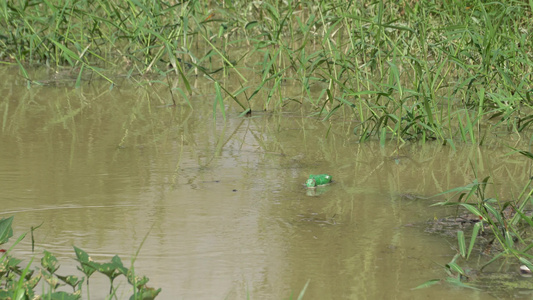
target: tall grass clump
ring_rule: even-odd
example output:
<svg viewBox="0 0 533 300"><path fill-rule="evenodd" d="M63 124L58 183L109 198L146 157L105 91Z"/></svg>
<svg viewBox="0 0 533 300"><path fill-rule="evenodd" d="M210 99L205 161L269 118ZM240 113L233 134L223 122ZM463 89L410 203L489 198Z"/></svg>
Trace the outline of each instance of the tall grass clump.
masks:
<svg viewBox="0 0 533 300"><path fill-rule="evenodd" d="M111 69L128 76L150 74L174 74L181 80L180 91L192 92L190 81L200 75L213 82L213 90L219 87L224 100L232 101L244 111L263 109L288 109L295 104L307 107L311 113L324 119L340 116L354 122L354 133L360 141L379 138L383 141L436 140L453 145L454 141L482 144L489 133L502 130L519 133L529 130L533 121L532 106L533 78L532 4L526 1L483 2L479 1L406 1L394 2L372 1L227 1L205 3L201 1L172 2L156 1L12 1L4 1L0 7L0 56L4 61L18 64L24 77L31 80L25 69L30 64L45 64L55 68L67 66L78 75L78 83L86 78L82 74L94 74L112 82ZM298 86L289 91L285 86Z"/></svg>
<svg viewBox="0 0 533 300"><path fill-rule="evenodd" d="M313 84L323 83L321 98L317 99L311 92L303 93L301 101L315 105L326 119L341 108L349 111L359 122L355 129L361 140L376 136L384 135L404 140L414 138L448 140L457 137L467 142L482 143L484 134L481 127L502 125L511 130L521 132L531 124L531 62L531 42L527 37L532 28L528 20L531 16L531 7L525 2L488 3L474 2L470 4L455 1L386 3L382 2L303 2L297 2L303 9L296 13L291 6L271 15L270 20L276 21L278 15L290 14L296 22L284 21L286 38L270 41L276 45L271 52L276 54L286 51L287 55L267 55L289 67L281 77L298 81L307 92ZM271 26L263 25L262 36L270 39ZM269 61L261 64L270 66Z"/></svg>

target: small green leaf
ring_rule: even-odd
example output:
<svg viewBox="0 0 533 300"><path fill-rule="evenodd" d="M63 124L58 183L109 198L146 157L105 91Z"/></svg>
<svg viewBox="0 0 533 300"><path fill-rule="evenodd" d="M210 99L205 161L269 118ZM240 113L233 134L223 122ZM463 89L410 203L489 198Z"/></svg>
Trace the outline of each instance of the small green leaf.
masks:
<svg viewBox="0 0 533 300"><path fill-rule="evenodd" d="M259 26L259 22L257 21L252 21L250 22L249 22L244 26L245 30L248 30L253 28L257 26L258 24Z"/></svg>
<svg viewBox="0 0 533 300"><path fill-rule="evenodd" d="M59 268L59 264L57 258L51 253L45 250L44 251L44 255L41 259L41 264L46 270L52 274Z"/></svg>
<svg viewBox="0 0 533 300"><path fill-rule="evenodd" d="M465 275L464 271L458 264L454 262L449 262L451 263L446 264L446 267L452 271L453 271L462 275Z"/></svg>
<svg viewBox="0 0 533 300"><path fill-rule="evenodd" d="M247 109L243 111L243 112L239 114L239 117L245 117L243 116L251 115L251 113L252 113L250 108L247 108Z"/></svg>
<svg viewBox="0 0 533 300"><path fill-rule="evenodd" d="M139 294L135 294L130 297L130 300L151 300L155 299L162 289L161 288L157 289L157 290L153 288L149 288L143 287L140 292Z"/></svg>
<svg viewBox="0 0 533 300"><path fill-rule="evenodd" d="M57 278L61 280L67 284L68 285L74 288L75 286L84 280L84 277L80 278L76 276L72 275L65 276L57 275L56 273Z"/></svg>
<svg viewBox="0 0 533 300"><path fill-rule="evenodd" d="M128 278L128 282L136 288L139 289L147 283L148 283L149 279L145 276L144 276L141 278L137 276L136 277L134 273L131 269L128 273L127 278Z"/></svg>

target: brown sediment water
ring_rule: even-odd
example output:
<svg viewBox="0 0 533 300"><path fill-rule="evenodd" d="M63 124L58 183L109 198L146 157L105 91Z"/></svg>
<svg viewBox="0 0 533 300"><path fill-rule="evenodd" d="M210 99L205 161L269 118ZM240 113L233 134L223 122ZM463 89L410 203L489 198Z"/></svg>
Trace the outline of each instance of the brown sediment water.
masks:
<svg viewBox="0 0 533 300"><path fill-rule="evenodd" d="M488 296L480 291L453 289L443 285L421 290L411 289L432 278L445 278L443 266L457 253L450 241L405 224L422 223L442 212L429 205L445 197L428 198L445 190L468 184L475 179L474 165L479 177L491 175L495 183L489 189L503 198L517 194L527 179L528 165L525 159L505 156L510 151L498 141L487 142L485 146L458 145L456 150L437 143L410 143L381 147L378 142L359 143L353 133L354 123L344 120L323 121L299 110L292 112L253 113L251 117L239 117L239 108L228 102L225 121L220 113L213 117L213 87L205 82L190 99L192 108L179 98L177 106L163 106L170 103L168 90L136 85L126 80L112 90L106 82L94 82L78 89L65 85L35 87L29 90L13 70L3 69L2 74L0 109L0 189L1 217L15 216L14 231L17 236L42 223L34 233L37 257L45 249L55 254L61 262L60 274L77 273L72 245L87 251L95 261L105 261L118 253L127 266L142 243L135 265L136 272L150 278L149 286L163 288L159 299L248 299L294 299L309 280L305 299L441 299L457 297L480 299ZM309 174L329 173L335 182L311 195L303 185ZM91 277L91 298L98 299L98 292L108 291L109 283L105 277L97 274ZM30 239L26 239L14 249L13 255L28 259L32 257ZM119 291L119 299L129 298L129 291Z"/></svg>

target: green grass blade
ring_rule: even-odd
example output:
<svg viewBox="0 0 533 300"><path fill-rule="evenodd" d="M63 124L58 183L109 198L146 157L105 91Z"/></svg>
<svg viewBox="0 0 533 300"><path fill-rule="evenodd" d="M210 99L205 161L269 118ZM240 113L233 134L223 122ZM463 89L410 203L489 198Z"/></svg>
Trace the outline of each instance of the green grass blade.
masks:
<svg viewBox="0 0 533 300"><path fill-rule="evenodd" d="M302 300L306 290L310 282L310 279L308 279L308 280L301 291L297 299L298 300Z"/></svg>
<svg viewBox="0 0 533 300"><path fill-rule="evenodd" d="M523 257L519 257L519 260L521 264L525 265L531 270L533 270L533 264L527 259Z"/></svg>
<svg viewBox="0 0 533 300"><path fill-rule="evenodd" d="M482 228L482 222L476 222L474 226L472 231L472 235L471 237L469 246L466 258L468 260L475 244L475 242L479 232Z"/></svg>
<svg viewBox="0 0 533 300"><path fill-rule="evenodd" d="M483 206L486 210L496 218L496 222L499 224L503 224L503 221L500 213L493 207L488 203L484 203Z"/></svg>
<svg viewBox="0 0 533 300"><path fill-rule="evenodd" d="M460 254L463 258L466 257L466 246L464 232L460 230L460 231L457 232L458 245Z"/></svg>
<svg viewBox="0 0 533 300"><path fill-rule="evenodd" d="M245 82L249 81L235 68L235 66L214 46L202 33L201 36L212 48L215 52L219 54L220 58L221 56L223 60L239 75L244 82Z"/></svg>
<svg viewBox="0 0 533 300"><path fill-rule="evenodd" d="M216 109L218 105L225 121L226 119L225 110L224 108L223 97L222 95L220 86L218 82L215 82L215 87L216 93L213 110L213 116L215 120L216 118Z"/></svg>
<svg viewBox="0 0 533 300"><path fill-rule="evenodd" d="M411 290L415 290L420 289L427 288L441 282L441 280L439 279L431 279L416 287L411 289Z"/></svg>
<svg viewBox="0 0 533 300"><path fill-rule="evenodd" d="M477 209L474 205L466 203L461 203L460 205L467 209L469 211L473 214L481 218L484 218L483 214Z"/></svg>
<svg viewBox="0 0 533 300"><path fill-rule="evenodd" d="M465 288L477 290L481 290L477 288L470 285L464 283L459 279L458 278L448 277L445 281L455 286Z"/></svg>
<svg viewBox="0 0 533 300"><path fill-rule="evenodd" d="M505 233L505 246L511 249L514 248L514 241L510 231L508 230L506 230Z"/></svg>
<svg viewBox="0 0 533 300"><path fill-rule="evenodd" d="M490 260L481 267L479 271L481 272L484 268L491 264L495 261L499 259L501 257L507 254L508 252L509 251L505 250L496 255Z"/></svg>

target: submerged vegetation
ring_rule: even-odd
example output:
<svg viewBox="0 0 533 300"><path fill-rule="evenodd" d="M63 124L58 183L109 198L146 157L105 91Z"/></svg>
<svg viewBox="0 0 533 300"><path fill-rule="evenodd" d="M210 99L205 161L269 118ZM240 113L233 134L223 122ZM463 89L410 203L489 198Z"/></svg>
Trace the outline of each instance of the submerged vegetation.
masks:
<svg viewBox="0 0 533 300"><path fill-rule="evenodd" d="M224 110L223 101L233 101L245 112L261 109L287 109L294 104L304 106L323 119L341 116L355 123L353 131L360 141L378 138L383 145L386 141L435 140L454 146L457 140L481 145L486 136L504 131L518 133L528 130L532 122L533 41L529 38L533 30L531 1L488 2L476 1L402 1L397 3L378 1L217 1L207 3L200 1L168 2L162 1L4 1L0 6L0 58L6 63L17 64L29 84L43 83L31 77L27 67L44 64L57 70L67 67L79 85L85 80L102 77L112 85L116 76L159 75L167 77L150 81L169 85L170 89L185 98L192 92L191 82L199 75L212 79L216 97L214 109ZM287 94L283 90L286 85L298 86L299 93Z"/></svg>
<svg viewBox="0 0 533 300"><path fill-rule="evenodd" d="M161 289L150 288L146 285L149 279L145 277L140 278L136 275L133 267L127 269L123 264L119 256L115 255L109 262L101 263L96 262L83 250L74 246L76 261L81 265L77 268L86 276L79 277L75 275L59 275L57 272L60 266L56 257L51 253L45 250L41 259L41 267L37 269L32 268L33 257L27 265L12 255L12 249L27 235L23 233L7 251L2 249L3 254L0 259L0 299L81 299L84 283L87 287L87 299L91 298L89 294L89 279L96 271L108 277L110 281L110 288L109 295L106 299L116 299L116 290L112 282L119 276L125 276L132 287L133 293L129 299L134 300L140 299L144 300L153 299L160 293ZM13 217L0 220L0 245L6 244L13 235L12 225ZM39 282L41 282L43 293L39 295L37 291ZM67 292L62 288L67 287L73 291ZM32 238L34 228L32 228Z"/></svg>

